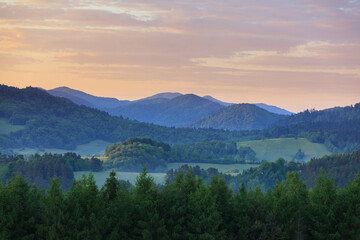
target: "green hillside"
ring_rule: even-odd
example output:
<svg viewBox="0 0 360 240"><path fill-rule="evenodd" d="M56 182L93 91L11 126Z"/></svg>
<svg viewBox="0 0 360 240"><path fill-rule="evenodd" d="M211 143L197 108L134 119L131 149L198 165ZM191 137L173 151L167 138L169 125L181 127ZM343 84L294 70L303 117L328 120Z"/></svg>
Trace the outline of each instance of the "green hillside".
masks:
<svg viewBox="0 0 360 240"><path fill-rule="evenodd" d="M96 156L94 157L104 156L104 152L107 146L111 145L113 143L101 140L95 140L85 144L77 145L75 149L71 151L75 153L84 157L89 157ZM66 149L54 148L32 148L25 147L21 148L18 148L12 149L12 152L18 154L23 154L21 155L40 153L38 154L45 153L54 153L63 154L67 152L69 152L70 151Z"/></svg>
<svg viewBox="0 0 360 240"><path fill-rule="evenodd" d="M219 111L211 113L204 117L200 119L195 121L189 125L190 127L203 128L225 129L230 130L244 130L263 129L269 126L284 117L284 116L272 113L265 110L252 104L235 104L228 107L219 110Z"/></svg>
<svg viewBox="0 0 360 240"><path fill-rule="evenodd" d="M24 126L15 125L11 124L8 120L4 118L0 118L0 134L8 134L12 132L15 132L24 129Z"/></svg>
<svg viewBox="0 0 360 240"><path fill-rule="evenodd" d="M47 148L58 149L75 150L78 145L87 144L96 140L100 140L112 143L125 140L130 137L147 137L172 144L177 144L216 139L227 141L232 140L240 141L242 137L249 135L249 132L232 132L220 130L168 128L152 124L143 123L118 117L111 116L107 113L98 110L83 106L79 106L67 99L53 96L40 89L30 87L22 89L0 85L0 118L5 119L3 122L7 124L0 134L0 151L7 149L27 148L43 149ZM15 124L17 132L12 132L7 129L14 129Z"/></svg>
<svg viewBox="0 0 360 240"><path fill-rule="evenodd" d="M332 153L326 148L324 144L313 143L308 140L304 138L277 138L275 139L270 139L250 141L240 142L238 143L238 147L249 147L255 151L257 160L275 161L279 158L283 158L289 161L293 159L295 155L300 148L305 155L302 161L308 161L314 157L320 157L324 155L328 155Z"/></svg>

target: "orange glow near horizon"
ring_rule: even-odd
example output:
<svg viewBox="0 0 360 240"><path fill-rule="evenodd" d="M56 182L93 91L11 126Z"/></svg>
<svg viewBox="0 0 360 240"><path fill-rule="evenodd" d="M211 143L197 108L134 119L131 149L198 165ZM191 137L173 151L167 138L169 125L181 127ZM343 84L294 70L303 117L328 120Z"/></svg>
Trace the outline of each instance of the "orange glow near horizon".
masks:
<svg viewBox="0 0 360 240"><path fill-rule="evenodd" d="M354 104L360 101L360 1L328 0L290 2L283 0L272 2L253 0L220 2L211 0L203 4L191 1L171 2L163 0L147 1L138 0L134 1L89 1L5 0L0 5L0 83L22 88L28 86L50 89L65 86L98 96L113 97L123 100L134 100L162 92L194 93L200 96L209 95L226 102L240 103L244 102L255 103L261 102L297 112L310 108L320 109Z"/></svg>

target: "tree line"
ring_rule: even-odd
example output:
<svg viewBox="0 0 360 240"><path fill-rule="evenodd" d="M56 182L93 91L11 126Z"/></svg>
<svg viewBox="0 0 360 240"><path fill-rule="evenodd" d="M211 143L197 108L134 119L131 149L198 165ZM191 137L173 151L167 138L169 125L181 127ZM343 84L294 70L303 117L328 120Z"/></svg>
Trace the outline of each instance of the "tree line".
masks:
<svg viewBox="0 0 360 240"><path fill-rule="evenodd" d="M170 162L188 162L223 163L258 163L255 159L256 153L249 147L238 147L235 141L226 142L215 140L207 141L188 144L171 146L165 143L156 141L149 138L139 137L134 137L126 140L126 141L113 144L109 146L105 149L105 155L107 158L103 166L108 169L115 168L126 171L141 171L144 165L151 171L166 171L166 164Z"/></svg>
<svg viewBox="0 0 360 240"><path fill-rule="evenodd" d="M98 188L91 174L73 182L69 190L65 194L61 190L59 179L54 177L49 191L45 191L27 183L21 176L14 177L6 184L0 184L0 239L139 239L290 239L360 239L360 175L342 189L336 188L332 179L322 171L317 177L314 187L309 190L296 172L289 172L284 180L264 194L259 187L247 189L244 185L234 194L221 176L213 176L210 185L205 185L201 178L196 178L191 170L186 173L180 172L172 182L168 182L162 187L156 185L145 169L137 178L134 188L118 182L116 173L112 171L101 189Z"/></svg>
<svg viewBox="0 0 360 240"><path fill-rule="evenodd" d="M41 155L37 154L31 155L6 155L0 153L0 182L7 182L12 176L21 174L25 181L29 183L34 184L38 187L41 187L49 190L52 178L58 177L62 190L66 190L70 187L74 177L73 171L102 171L102 162L96 158L81 158L81 156L74 153L57 154L45 153Z"/></svg>

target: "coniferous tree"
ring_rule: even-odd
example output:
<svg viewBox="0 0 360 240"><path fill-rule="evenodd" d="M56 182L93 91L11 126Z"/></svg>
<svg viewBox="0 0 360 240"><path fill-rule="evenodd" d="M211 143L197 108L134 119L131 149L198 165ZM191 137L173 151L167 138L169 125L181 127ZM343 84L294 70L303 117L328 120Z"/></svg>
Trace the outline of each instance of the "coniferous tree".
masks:
<svg viewBox="0 0 360 240"><path fill-rule="evenodd" d="M287 179L276 185L275 189L273 193L273 206L272 206L276 220L281 227L284 234L284 238L295 239L305 239L307 235L308 231L309 219L308 213L309 209L309 203L308 192L305 185L301 180L298 174L294 172L289 172L287 175Z"/></svg>
<svg viewBox="0 0 360 240"><path fill-rule="evenodd" d="M213 177L209 188L210 188L211 195L215 200L216 205L216 209L219 213L221 217L222 221L220 226L219 227L219 231L223 232L227 235L231 234L229 229L230 229L232 222L232 192L227 185L227 184L222 175L218 176Z"/></svg>
<svg viewBox="0 0 360 240"><path fill-rule="evenodd" d="M233 224L229 226L231 226L231 232L229 236L234 238L235 239L243 240L248 239L248 235L252 225L251 210L252 212L251 206L251 202L247 191L244 183L243 183L239 191L235 194L233 202L233 207L231 216L233 220Z"/></svg>
<svg viewBox="0 0 360 240"><path fill-rule="evenodd" d="M67 217L64 198L58 178L53 178L50 189L46 196L44 198L41 204L41 219L42 223L38 226L39 239L50 240L64 239L66 236L66 231Z"/></svg>
<svg viewBox="0 0 360 240"><path fill-rule="evenodd" d="M148 175L145 166L142 172L140 174L136 180L134 196L135 212L134 220L135 220L134 238L137 239L156 240L169 239L163 216L161 216L159 207L160 203L158 190L155 185L153 177Z"/></svg>
<svg viewBox="0 0 360 240"><path fill-rule="evenodd" d="M104 208L102 199L100 196L99 191L95 182L92 173L87 178L84 174L81 180L74 180L73 184L67 194L66 201L67 206L67 210L69 214L68 230L69 239L92 239L96 240L101 239L101 231L102 227L101 222L101 217L103 213Z"/></svg>
<svg viewBox="0 0 360 240"><path fill-rule="evenodd" d="M216 203L216 199L212 196L210 191L207 186L202 183L189 197L189 201L188 208L191 215L190 219L187 223L187 227L188 231L186 237L187 239L194 240L200 239L201 240L208 240L225 239L225 231L220 231L220 226L222 223L221 215L217 210Z"/></svg>
<svg viewBox="0 0 360 240"><path fill-rule="evenodd" d="M106 181L101 191L103 197L105 202L105 207L103 216L102 221L103 228L101 229L103 238L111 240L114 239L128 239L130 235L131 231L130 230L133 224L132 220L133 208L133 200L130 192L127 187L124 183L120 183L116 176L116 171L111 171L109 176Z"/></svg>
<svg viewBox="0 0 360 240"><path fill-rule="evenodd" d="M336 207L340 217L338 222L340 235L342 239L353 239L360 240L360 174L358 174L354 181L349 184L341 193L339 197L338 203Z"/></svg>
<svg viewBox="0 0 360 240"><path fill-rule="evenodd" d="M340 236L337 227L336 211L335 208L337 200L337 189L335 188L333 179L331 179L327 173L326 175L323 169L318 176L315 184L313 188L310 192L311 206L311 218L312 222L311 227L311 233L315 239L323 240L340 239Z"/></svg>
<svg viewBox="0 0 360 240"><path fill-rule="evenodd" d="M35 187L30 187L24 180L21 175L19 176L13 176L6 186L0 185L0 238L6 240L35 239L36 235L36 223L39 222L38 212L40 196L41 196Z"/></svg>

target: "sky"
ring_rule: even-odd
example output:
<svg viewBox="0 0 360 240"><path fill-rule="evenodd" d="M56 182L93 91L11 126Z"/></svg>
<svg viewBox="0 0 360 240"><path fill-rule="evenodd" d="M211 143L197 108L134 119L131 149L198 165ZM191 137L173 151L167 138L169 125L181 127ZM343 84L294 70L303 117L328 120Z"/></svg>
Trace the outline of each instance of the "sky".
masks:
<svg viewBox="0 0 360 240"><path fill-rule="evenodd" d="M65 86L99 96L131 100L142 98L161 92L193 93L201 96L210 95L223 101L237 103L264 103L277 106L296 112L314 108L318 109L355 104L360 101L360 0L211 0L194 1L152 0L133 0L129 1L113 0L50 0L0 0L0 83L21 88L31 86L47 89Z"/></svg>

